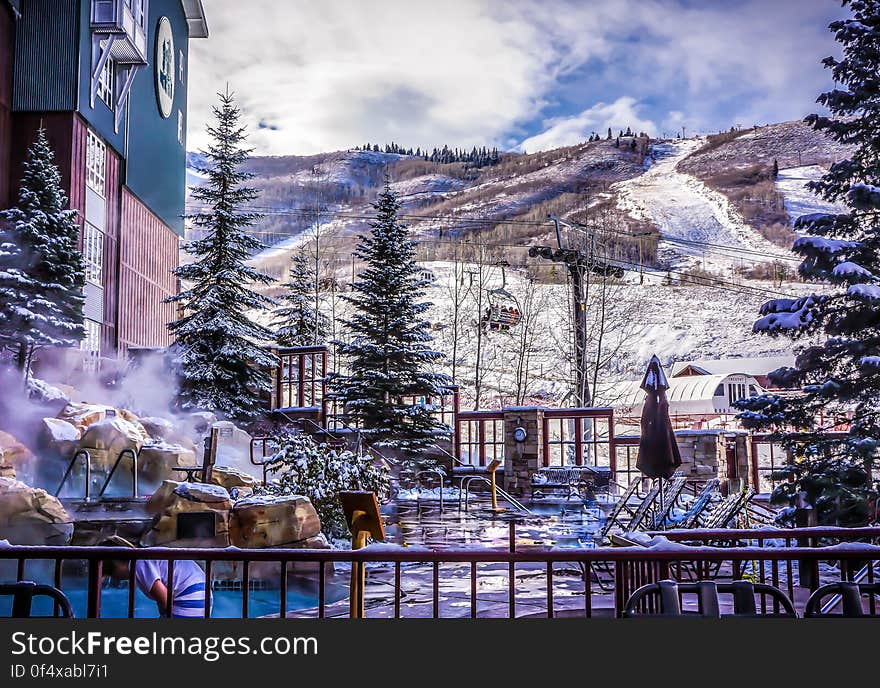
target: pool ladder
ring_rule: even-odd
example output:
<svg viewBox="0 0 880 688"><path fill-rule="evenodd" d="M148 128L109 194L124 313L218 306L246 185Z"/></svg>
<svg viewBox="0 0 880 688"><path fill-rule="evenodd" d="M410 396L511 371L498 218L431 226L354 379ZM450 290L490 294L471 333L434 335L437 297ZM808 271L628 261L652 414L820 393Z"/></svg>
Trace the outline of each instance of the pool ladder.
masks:
<svg viewBox="0 0 880 688"><path fill-rule="evenodd" d="M464 478L461 482L461 487L459 491L459 509L461 509L462 493L464 494L464 510L468 512L469 503L470 489L471 485L475 482L483 483L491 487L492 483L489 479L482 475L472 475ZM529 515L531 511L515 498L500 487L496 485L495 489L498 496L509 503L516 510Z"/></svg>
<svg viewBox="0 0 880 688"><path fill-rule="evenodd" d="M79 449L74 454L53 496L58 497L70 477L71 473L79 458L83 457L85 461L85 476L84 499L86 503L92 501L91 496L92 469L90 452L85 449ZM127 455L131 456L132 476L132 497L137 499L139 490L138 479L138 453L130 447L120 452L112 468L108 474L98 494L98 498L103 498L104 494L119 466L123 458Z"/></svg>

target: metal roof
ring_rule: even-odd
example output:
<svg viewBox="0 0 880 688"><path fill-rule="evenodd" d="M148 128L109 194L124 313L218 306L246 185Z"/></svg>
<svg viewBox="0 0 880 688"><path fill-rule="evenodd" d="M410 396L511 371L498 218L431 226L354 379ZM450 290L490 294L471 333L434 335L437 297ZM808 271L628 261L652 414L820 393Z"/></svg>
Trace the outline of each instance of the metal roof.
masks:
<svg viewBox="0 0 880 688"><path fill-rule="evenodd" d="M722 374L720 375L699 375L679 377L670 377L667 398L670 404L670 412L674 414L693 413L712 413L720 411L715 402L715 392L719 385L725 384L735 377L745 377L745 384L760 386L753 376L737 374ZM633 380L620 382L602 391L602 398L614 399L613 406L617 409L626 408L639 413L644 401L645 393L640 387L640 381ZM728 404L724 403L722 407L726 408Z"/></svg>
<svg viewBox="0 0 880 688"><path fill-rule="evenodd" d="M187 21L188 25L190 38L207 38L209 33L203 6L202 0L181 0Z"/></svg>
<svg viewBox="0 0 880 688"><path fill-rule="evenodd" d="M672 367L672 377L678 375L689 366L706 371L706 373L714 375L737 374L742 374L755 376L760 375L766 375L770 372L785 366L794 366L794 354L780 356L718 359L705 359L685 361L676 361Z"/></svg>

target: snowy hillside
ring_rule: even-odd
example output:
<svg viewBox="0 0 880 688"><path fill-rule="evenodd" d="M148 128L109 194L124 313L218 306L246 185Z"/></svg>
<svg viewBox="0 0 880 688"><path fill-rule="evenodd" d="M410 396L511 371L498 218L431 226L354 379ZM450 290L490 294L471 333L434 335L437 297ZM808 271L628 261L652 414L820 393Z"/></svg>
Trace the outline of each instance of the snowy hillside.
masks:
<svg viewBox="0 0 880 688"><path fill-rule="evenodd" d="M355 235L367 229L371 201L387 172L400 198L404 217L420 244L418 257L435 278L428 291L436 348L448 356L443 368L463 387L463 404L484 407L543 400L565 403L571 365L570 302L564 272L550 262L527 258L528 246L556 242L547 214L578 218L592 207L610 207L615 214L602 216L614 233L636 235L630 220L657 241L657 255L646 257L642 268L621 258L625 276L604 282L596 276L588 294L589 359L599 385L638 377L653 353L667 365L676 360L771 356L791 352L791 342L752 334L760 305L773 298L805 295L818 288L756 271L759 266L783 264L791 275L798 261L784 246L772 243L742 214L742 205L709 181L728 163L737 175L749 175L748 159L797 160L792 145L827 164L840 152L799 123L787 123L722 137L653 142L650 148L636 149L636 143L601 141L530 155L507 155L498 166L470 170L461 164L435 164L419 158L353 151L301 158L258 158L250 164L265 192L260 205L290 209L268 214L281 228L274 244L253 259L253 265L281 277L291 251L303 245L311 252L318 234L323 282L337 284L337 293L325 292L323 309L341 322L350 306L341 297L359 266L349 256ZM803 183L822 173L822 166L785 167L769 186L785 220L829 207L803 189ZM527 322L507 332L479 332L480 316L506 278L506 288ZM442 251L444 242L471 249L456 260ZM482 264L475 262L479 245L494 251ZM769 183L748 181L750 195ZM340 328L332 336L345 337Z"/></svg>
<svg viewBox="0 0 880 688"><path fill-rule="evenodd" d="M634 216L653 222L661 232L661 255L676 269L696 268L729 276L746 261L752 261L757 254L783 255L782 251L750 228L724 195L710 188L693 176L677 171L679 163L703 145L704 139L692 139L673 143L659 143L652 147L654 162L643 175L615 185L619 207Z"/></svg>
<svg viewBox="0 0 880 688"><path fill-rule="evenodd" d="M834 213L845 212L845 206L827 202L806 187L807 182L818 180L826 170L817 164L780 170L776 182L777 189L783 195L785 207L788 214L793 222L803 215L823 212Z"/></svg>

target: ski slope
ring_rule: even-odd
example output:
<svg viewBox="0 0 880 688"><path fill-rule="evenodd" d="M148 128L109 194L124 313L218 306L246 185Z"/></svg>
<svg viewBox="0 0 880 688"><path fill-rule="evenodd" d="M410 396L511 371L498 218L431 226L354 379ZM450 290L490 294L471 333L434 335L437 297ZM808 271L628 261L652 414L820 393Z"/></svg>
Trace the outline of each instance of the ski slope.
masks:
<svg viewBox="0 0 880 688"><path fill-rule="evenodd" d="M689 139L670 143L660 143L653 147L654 162L641 176L618 183L613 188L617 195L619 208L636 218L652 222L658 227L662 238L659 249L660 259L676 270L701 269L713 273L730 276L744 263L768 261L780 256L790 257L783 251L766 240L748 225L724 195L708 187L695 177L675 170L678 163L703 145L703 139Z"/></svg>
<svg viewBox="0 0 880 688"><path fill-rule="evenodd" d="M817 165L810 165L785 169L780 169L776 182L776 188L783 197L784 206L792 222L805 215L816 213L842 213L848 211L845 205L827 202L805 186L808 182L817 180L825 174L825 169Z"/></svg>

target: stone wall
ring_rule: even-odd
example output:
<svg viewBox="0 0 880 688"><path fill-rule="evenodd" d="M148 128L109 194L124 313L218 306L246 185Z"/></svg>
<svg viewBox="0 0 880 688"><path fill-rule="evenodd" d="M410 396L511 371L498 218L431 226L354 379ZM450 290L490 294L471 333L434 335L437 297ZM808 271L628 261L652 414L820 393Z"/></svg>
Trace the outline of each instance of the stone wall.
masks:
<svg viewBox="0 0 880 688"><path fill-rule="evenodd" d="M514 495L525 495L529 489L531 477L543 464L543 408L514 408L505 409L504 416L505 461L504 466L504 489ZM524 428L527 435L524 442L516 442L514 435L517 426Z"/></svg>
<svg viewBox="0 0 880 688"><path fill-rule="evenodd" d="M717 477L724 485L731 475L748 483L749 473L748 434L743 431L709 430L680 430L675 433L682 460L681 470L692 482L704 482ZM733 467L729 466L730 461L735 462ZM731 456L728 458L729 448Z"/></svg>

